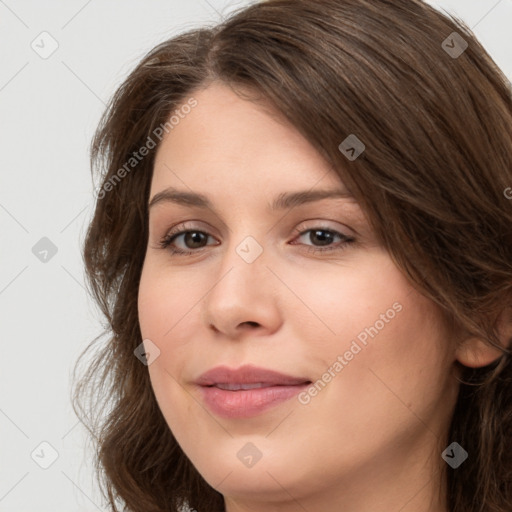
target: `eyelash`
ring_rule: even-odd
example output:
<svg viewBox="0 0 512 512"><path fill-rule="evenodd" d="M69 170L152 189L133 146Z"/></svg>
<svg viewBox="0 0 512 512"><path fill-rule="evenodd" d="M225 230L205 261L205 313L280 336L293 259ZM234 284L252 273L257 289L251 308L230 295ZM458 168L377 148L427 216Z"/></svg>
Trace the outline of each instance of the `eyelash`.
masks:
<svg viewBox="0 0 512 512"><path fill-rule="evenodd" d="M193 232L200 233L210 236L208 233L197 229L173 229L160 240L159 244L160 248L169 250L172 255L187 256L199 253L203 249L207 246L194 250L185 250L172 247L170 246L176 238L181 235ZM343 250L346 246L355 241L354 238L343 234L335 230L328 228L319 226L301 231L300 228L294 230L298 235L298 237L312 231L321 231L330 233L341 238L341 243L336 246L328 246L325 248L319 248L311 245L307 250L308 253L327 253L332 251Z"/></svg>

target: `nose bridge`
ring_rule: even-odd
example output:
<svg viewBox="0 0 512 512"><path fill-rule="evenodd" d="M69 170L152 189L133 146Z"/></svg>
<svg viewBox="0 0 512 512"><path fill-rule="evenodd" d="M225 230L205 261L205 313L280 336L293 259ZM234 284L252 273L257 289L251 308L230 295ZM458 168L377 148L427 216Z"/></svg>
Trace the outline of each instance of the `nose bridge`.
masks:
<svg viewBox="0 0 512 512"><path fill-rule="evenodd" d="M258 288L267 281L269 272L266 266L268 263L268 258L262 242L260 243L253 235L246 235L233 240L222 255L218 276L219 280L212 291L216 289L220 291L225 288L230 288L230 292L235 299L240 294L246 297L250 296L255 297L262 292Z"/></svg>
<svg viewBox="0 0 512 512"><path fill-rule="evenodd" d="M259 217L257 222L244 221L248 218L255 219L254 213L251 214L250 205L245 205L245 208L234 209L237 213L233 215L233 221L232 228L229 235L224 242L225 246L225 250L222 254L222 275L231 268L236 269L244 274L241 278L250 277L256 273L262 277L269 271L264 267L268 260L267 251L270 249L269 244L268 227Z"/></svg>
<svg viewBox="0 0 512 512"><path fill-rule="evenodd" d="M277 321L277 313L275 291L271 281L275 278L268 268L268 255L261 242L251 235L243 235L231 241L222 254L219 264L215 282L203 303L205 319L208 323L213 325L220 331L234 335L237 326L243 323L254 322L268 327Z"/></svg>

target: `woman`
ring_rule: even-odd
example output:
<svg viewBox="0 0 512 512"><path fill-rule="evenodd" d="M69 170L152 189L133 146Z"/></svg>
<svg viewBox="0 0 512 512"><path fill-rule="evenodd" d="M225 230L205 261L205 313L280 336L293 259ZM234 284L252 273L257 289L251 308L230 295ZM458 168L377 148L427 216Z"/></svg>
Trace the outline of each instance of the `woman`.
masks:
<svg viewBox="0 0 512 512"><path fill-rule="evenodd" d="M127 511L323 511L510 512L512 505L512 369L509 352L512 335L512 204L506 192L512 184L512 103L506 78L463 23L449 19L419 0L271 0L243 9L219 26L187 32L157 46L140 63L115 94L94 139L92 157L102 172L95 213L83 250L91 287L108 321L109 338L76 387L75 406L84 419L86 397L94 397L87 421L97 440L97 468L112 510L120 499Z"/></svg>

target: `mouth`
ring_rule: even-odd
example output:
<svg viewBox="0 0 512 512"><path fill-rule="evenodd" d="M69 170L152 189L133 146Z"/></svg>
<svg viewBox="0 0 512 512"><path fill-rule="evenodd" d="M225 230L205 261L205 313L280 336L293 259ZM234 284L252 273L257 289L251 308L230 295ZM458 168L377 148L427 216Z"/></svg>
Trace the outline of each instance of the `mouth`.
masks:
<svg viewBox="0 0 512 512"><path fill-rule="evenodd" d="M248 385L259 387L264 387L282 385L288 386L301 384L311 381L306 377L301 377L293 376L273 370L249 365L245 365L237 369L233 369L226 366L218 366L204 373L197 379L196 384L201 386Z"/></svg>
<svg viewBox="0 0 512 512"><path fill-rule="evenodd" d="M260 414L283 403L307 388L312 382L308 378L296 377L267 369L247 365L237 369L231 369L227 367L217 367L203 374L196 382L200 389L204 403L214 414L226 418L249 418Z"/></svg>
<svg viewBox="0 0 512 512"><path fill-rule="evenodd" d="M247 390L264 388L278 386L283 384L267 383L253 383L249 384L233 383L219 383L214 385L208 386L206 387L216 387L220 389L231 391Z"/></svg>

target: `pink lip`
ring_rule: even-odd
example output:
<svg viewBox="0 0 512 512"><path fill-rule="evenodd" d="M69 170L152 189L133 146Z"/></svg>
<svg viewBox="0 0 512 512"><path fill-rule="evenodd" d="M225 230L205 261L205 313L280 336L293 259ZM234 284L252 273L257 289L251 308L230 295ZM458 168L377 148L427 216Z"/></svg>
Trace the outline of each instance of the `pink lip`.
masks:
<svg viewBox="0 0 512 512"><path fill-rule="evenodd" d="M295 396L310 385L311 381L306 378L290 376L272 370L246 365L235 370L224 366L214 368L201 375L196 383L200 388L204 402L212 412L219 416L227 418L245 418L257 415ZM247 390L226 390L215 386L219 384L253 384L255 383L263 383L264 387Z"/></svg>

